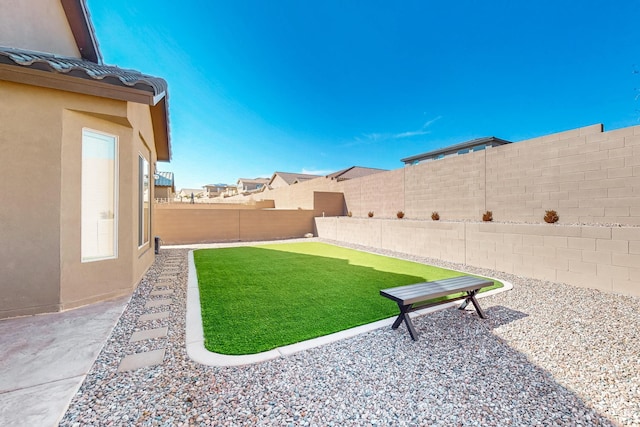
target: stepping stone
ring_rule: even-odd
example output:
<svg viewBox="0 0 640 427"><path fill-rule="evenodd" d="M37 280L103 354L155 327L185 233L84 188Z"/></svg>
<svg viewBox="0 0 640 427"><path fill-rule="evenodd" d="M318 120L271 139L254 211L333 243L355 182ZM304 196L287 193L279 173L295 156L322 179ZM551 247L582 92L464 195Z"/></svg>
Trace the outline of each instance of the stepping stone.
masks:
<svg viewBox="0 0 640 427"><path fill-rule="evenodd" d="M171 305L173 301L171 300L173 299L156 299L154 300L147 301L145 305L145 308L149 308L158 307L166 305Z"/></svg>
<svg viewBox="0 0 640 427"><path fill-rule="evenodd" d="M161 364L163 361L165 353L165 349L159 349L159 350L137 353L125 356L122 360L118 368L118 372L128 371L150 366Z"/></svg>
<svg viewBox="0 0 640 427"><path fill-rule="evenodd" d="M176 276L167 276L166 275L158 277L158 281L171 281L176 279L178 277Z"/></svg>
<svg viewBox="0 0 640 427"><path fill-rule="evenodd" d="M174 291L170 289L166 289L168 290L158 290L150 292L149 296L157 296L170 295L174 293Z"/></svg>
<svg viewBox="0 0 640 427"><path fill-rule="evenodd" d="M170 316L171 312L167 311L163 312L153 313L148 314L144 314L140 316L138 320L142 322L155 320L159 320L167 318Z"/></svg>
<svg viewBox="0 0 640 427"><path fill-rule="evenodd" d="M170 281L160 281L162 282L157 282L152 285L155 287L168 287L174 284Z"/></svg>
<svg viewBox="0 0 640 427"><path fill-rule="evenodd" d="M168 327L160 327L162 328L149 329L147 330L137 331L133 333L129 341L130 343L140 341L151 339L160 338L166 337L168 333Z"/></svg>

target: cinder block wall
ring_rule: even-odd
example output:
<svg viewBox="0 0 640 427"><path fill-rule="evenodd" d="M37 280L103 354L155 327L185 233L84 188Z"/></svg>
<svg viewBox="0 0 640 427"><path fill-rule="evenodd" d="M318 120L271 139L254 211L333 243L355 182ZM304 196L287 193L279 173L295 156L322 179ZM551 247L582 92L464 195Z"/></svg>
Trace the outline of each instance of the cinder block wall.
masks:
<svg viewBox="0 0 640 427"><path fill-rule="evenodd" d="M448 261L491 269L544 280L557 281L580 287L585 287L623 294L640 296L640 227L566 226L534 224L474 223L470 222L422 221L336 217L337 218L315 218L317 232L319 237Z"/></svg>
<svg viewBox="0 0 640 427"><path fill-rule="evenodd" d="M562 282L577 286L599 289L623 294L640 295L640 227L572 226L556 226L529 224L500 224L466 223L467 264L474 265L546 280Z"/></svg>
<svg viewBox="0 0 640 427"><path fill-rule="evenodd" d="M534 222L540 222L546 210L554 209L558 212L562 223L619 223L627 225L640 225L640 127L636 126L608 132L601 132L600 124L486 150L486 208L492 210L497 220Z"/></svg>
<svg viewBox="0 0 640 427"><path fill-rule="evenodd" d="M314 210L314 192L343 192L339 182L324 177L318 178L284 187L268 190L248 196L234 196L226 200L241 202L248 200L254 201L267 200L272 200L275 204L275 208L280 209L303 209Z"/></svg>
<svg viewBox="0 0 640 427"><path fill-rule="evenodd" d="M404 210L407 219L429 219L432 212L438 211L442 220L453 219L480 220L484 210L492 210L495 221L508 221L542 223L545 210L557 210L562 224L574 223L640 225L640 125L603 133L601 124L581 128L480 151L423 163L341 182L325 178L320 178L259 194L251 197L274 200L276 208L295 209L313 209L313 191L331 191L344 193L347 211L351 211L354 217L364 217L372 210L377 218L393 218L398 210Z"/></svg>
<svg viewBox="0 0 640 427"><path fill-rule="evenodd" d="M356 217L367 217L368 212L374 212L374 217L387 218L396 217L397 211L406 211L405 200L405 171L403 168L390 171L377 173L357 179L344 181L340 183L345 196L347 210L352 212L352 215Z"/></svg>
<svg viewBox="0 0 640 427"><path fill-rule="evenodd" d="M316 191L314 194L314 216L340 216L346 214L346 206L343 193L335 192L320 192Z"/></svg>
<svg viewBox="0 0 640 427"><path fill-rule="evenodd" d="M313 208L312 191L343 192L346 208L354 217L316 218L316 230L320 237L473 265L545 280L551 280L627 294L640 295L640 170L640 126L604 132L599 124L480 151L429 162L341 182L320 178L261 194L265 198L273 199L276 207ZM560 221L552 226L543 222L544 211L552 209L558 212ZM479 222L485 209L493 211L494 223ZM431 222L432 211L439 211L441 222ZM398 210L405 210L405 220L394 219ZM369 211L376 213L372 220L366 217Z"/></svg>
<svg viewBox="0 0 640 427"><path fill-rule="evenodd" d="M405 204L408 218L430 218L432 212L437 211L443 219L454 219L477 218L485 209L486 169L485 152L481 151L423 163L405 168Z"/></svg>
<svg viewBox="0 0 640 427"><path fill-rule="evenodd" d="M271 240L302 237L307 233L314 233L314 212L306 210L237 209L206 207L199 205L191 205L168 204L157 206L155 210L155 229L157 234L162 240L163 244L185 244L218 242Z"/></svg>

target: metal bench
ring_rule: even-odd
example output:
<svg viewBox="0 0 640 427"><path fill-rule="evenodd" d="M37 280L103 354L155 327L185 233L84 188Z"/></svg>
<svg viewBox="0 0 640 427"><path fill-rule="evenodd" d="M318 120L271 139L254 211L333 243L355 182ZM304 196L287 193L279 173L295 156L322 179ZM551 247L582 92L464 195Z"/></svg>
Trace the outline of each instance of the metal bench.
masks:
<svg viewBox="0 0 640 427"><path fill-rule="evenodd" d="M413 340L417 341L418 336L408 313L421 309L464 299L459 309L465 309L469 302L473 304L478 314L482 318L486 317L475 296L483 288L493 285L493 280L468 276L462 276L453 278L414 284L381 290L380 295L396 302L401 311L391 328L397 330L403 319ZM435 302L429 302L429 300L455 294L464 292L464 295L450 298Z"/></svg>

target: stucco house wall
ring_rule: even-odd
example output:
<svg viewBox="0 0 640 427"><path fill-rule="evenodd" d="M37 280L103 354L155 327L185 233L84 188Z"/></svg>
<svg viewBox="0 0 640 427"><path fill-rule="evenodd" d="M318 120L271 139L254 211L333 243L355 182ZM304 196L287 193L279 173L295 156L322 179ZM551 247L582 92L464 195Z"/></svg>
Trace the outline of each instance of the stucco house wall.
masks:
<svg viewBox="0 0 640 427"><path fill-rule="evenodd" d="M174 196L171 187L168 187L154 186L155 195L153 196L157 199L160 199L164 201L169 201L173 200Z"/></svg>
<svg viewBox="0 0 640 427"><path fill-rule="evenodd" d="M65 309L129 293L154 260L151 240L141 248L137 248L138 212L138 154L145 153L152 166L156 160L155 148L147 142L154 140L148 106L0 81L0 97L7 101L0 104L0 119L3 151L11 160L3 170L0 184L1 194L11 194L11 203L2 204L1 233L9 244L0 246L0 257L5 261L2 276L3 288L0 310L0 317ZM89 128L118 136L119 169L118 188L118 255L116 259L82 263L80 254L81 176L82 128ZM47 192L38 192L42 188L50 188ZM22 188L17 194L14 188Z"/></svg>
<svg viewBox="0 0 640 427"><path fill-rule="evenodd" d="M0 136L3 158L8 159L0 170L0 192L5 200L0 205L0 234L4 243L0 247L0 256L2 260L0 317L43 311L55 311L59 308L60 288L60 192L61 176L60 154L62 129L60 122L61 112L48 107L56 101L39 95L41 91L37 88L0 81ZM34 104L25 100L31 98L42 101L41 108L33 108ZM42 188L49 188L45 193Z"/></svg>
<svg viewBox="0 0 640 427"><path fill-rule="evenodd" d="M0 46L8 46L42 52L55 52L61 55L80 58L80 52L67 22L67 18L61 1L49 0L2 0L2 13L0 13Z"/></svg>
<svg viewBox="0 0 640 427"><path fill-rule="evenodd" d="M276 174L270 184L270 187L274 189L285 187L287 187L290 185L283 178Z"/></svg>
<svg viewBox="0 0 640 427"><path fill-rule="evenodd" d="M22 2L11 0L2 4L0 19L0 148L4 162L0 172L0 194L4 195L0 208L0 260L0 318L63 310L130 293L153 262L154 213L150 202L154 197L151 180L157 160L170 160L170 151L166 83L163 79L102 64L84 0L41 0ZM83 188L83 133L86 129L115 138L117 157L85 156L85 172L97 165L107 165L103 176L95 168L96 187L85 194L93 195L97 191L114 192L116 216L110 210L104 211L114 219L85 215L85 219L93 222L97 234L101 223L107 233L106 246L111 246L110 230L115 230L115 253L86 253L83 263L82 241L97 245L89 233L82 234ZM140 212L145 213L146 242L139 246ZM141 201L141 176L147 174L148 201ZM112 174L118 179L116 187L109 186ZM148 161L148 166L141 167L140 155Z"/></svg>

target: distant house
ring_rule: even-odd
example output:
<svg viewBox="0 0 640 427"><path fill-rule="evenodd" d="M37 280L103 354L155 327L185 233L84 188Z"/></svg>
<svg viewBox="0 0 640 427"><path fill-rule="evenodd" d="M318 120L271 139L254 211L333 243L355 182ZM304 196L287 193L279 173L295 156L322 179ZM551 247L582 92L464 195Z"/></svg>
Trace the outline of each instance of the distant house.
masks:
<svg viewBox="0 0 640 427"><path fill-rule="evenodd" d="M252 179L240 178L237 182L237 188L238 194L244 194L256 192L261 191L269 182L269 178L258 178Z"/></svg>
<svg viewBox="0 0 640 427"><path fill-rule="evenodd" d="M171 172L163 172L157 171L154 175L155 200L160 201L169 201L173 199L175 194L174 174Z"/></svg>
<svg viewBox="0 0 640 427"><path fill-rule="evenodd" d="M297 173L275 172L272 176L268 183L268 187L272 189L290 186L290 185L306 181L312 179L317 178L322 176L317 175Z"/></svg>
<svg viewBox="0 0 640 427"><path fill-rule="evenodd" d="M357 166L353 166L328 175L325 177L341 181L363 177L369 175L387 171L384 169L370 168Z"/></svg>
<svg viewBox="0 0 640 427"><path fill-rule="evenodd" d="M480 138L454 145L420 154L402 159L400 160L407 165L417 164L421 162L440 159L446 157L464 154L471 152L480 151L489 148L512 143L511 142L491 136L489 137Z"/></svg>
<svg viewBox="0 0 640 427"><path fill-rule="evenodd" d="M228 194L229 189L231 186L227 184L211 184L203 186L203 188L208 198L223 197Z"/></svg>
<svg viewBox="0 0 640 427"><path fill-rule="evenodd" d="M0 318L63 310L131 293L154 260L154 215L151 204L155 191L151 181L157 161L169 161L171 156L168 121L167 84L164 79L104 64L85 0L40 0L36 1L2 1L0 21L0 143L3 166L0 170L0 192L5 200L0 205L0 258L2 265L0 284Z"/></svg>
<svg viewBox="0 0 640 427"><path fill-rule="evenodd" d="M195 189L183 188L177 193L177 197L184 201L190 201L193 196L194 199L199 199L206 198L206 191L202 188Z"/></svg>

